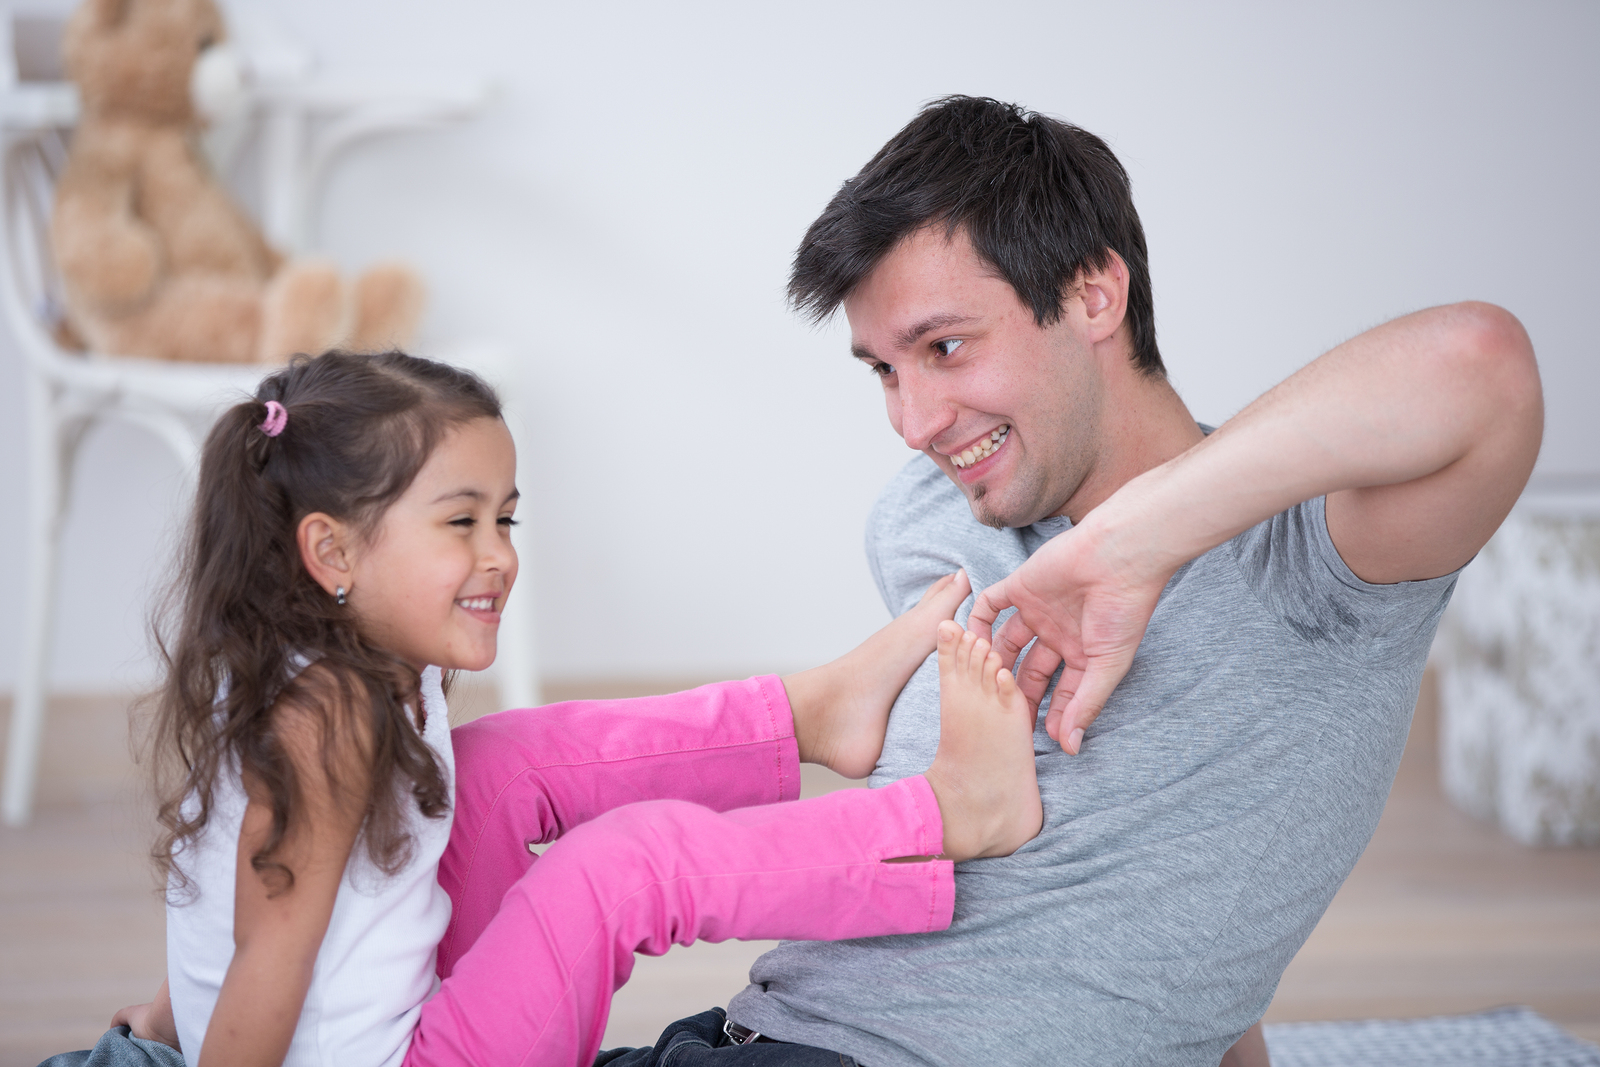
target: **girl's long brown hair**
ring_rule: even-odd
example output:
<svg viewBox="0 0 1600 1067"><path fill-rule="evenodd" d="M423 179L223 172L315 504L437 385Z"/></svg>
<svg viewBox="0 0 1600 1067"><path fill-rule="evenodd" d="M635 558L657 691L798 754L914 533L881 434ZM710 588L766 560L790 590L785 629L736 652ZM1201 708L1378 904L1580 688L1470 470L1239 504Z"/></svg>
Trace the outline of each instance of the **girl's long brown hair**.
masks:
<svg viewBox="0 0 1600 1067"><path fill-rule="evenodd" d="M279 891L293 885L293 871L273 857L302 803L296 772L274 727L273 707L281 698L310 714L322 731L325 769L333 782L335 741L358 736L371 771L362 836L366 853L378 870L393 874L410 858L407 811L412 803L427 817L440 817L449 807L446 775L420 734L424 718L418 672L362 635L348 607L340 607L310 576L301 562L295 532L304 515L320 511L353 524L363 537L373 535L385 510L406 491L445 432L467 420L501 417L501 404L491 388L469 372L397 352L371 356L334 351L315 358L300 357L262 381L253 399L228 409L209 434L203 450L193 516L167 612L156 623L157 646L166 670L164 684L154 696L153 743L161 836L153 852L172 893L192 889L182 869L182 851L203 831L212 815L219 776L246 775L272 798L273 830L251 865ZM284 405L288 421L276 437L262 432L269 400ZM297 667L308 660L317 662L318 684L307 683Z"/></svg>

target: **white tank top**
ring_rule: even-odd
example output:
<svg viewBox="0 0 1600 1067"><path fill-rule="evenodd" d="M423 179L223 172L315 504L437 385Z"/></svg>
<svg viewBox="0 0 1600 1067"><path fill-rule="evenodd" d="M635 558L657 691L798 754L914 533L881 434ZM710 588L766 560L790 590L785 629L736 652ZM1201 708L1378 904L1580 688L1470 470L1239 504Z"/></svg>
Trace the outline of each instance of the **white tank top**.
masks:
<svg viewBox="0 0 1600 1067"><path fill-rule="evenodd" d="M390 878L371 866L359 841L348 863L284 1067L398 1067L406 1053L422 1004L436 990L435 953L452 911L448 895L437 885L437 868L450 834L451 816L427 819L412 805L408 829L414 838L411 862ZM178 858L192 885L191 893L177 898L170 890L167 911L167 958L169 986L178 1033L187 1067L197 1066L207 1028L234 950L234 908L237 847L246 801L237 771L219 778L212 814L203 832ZM445 768L451 805L454 801L454 764L440 670L430 666L422 675L421 693L426 716L423 737Z"/></svg>

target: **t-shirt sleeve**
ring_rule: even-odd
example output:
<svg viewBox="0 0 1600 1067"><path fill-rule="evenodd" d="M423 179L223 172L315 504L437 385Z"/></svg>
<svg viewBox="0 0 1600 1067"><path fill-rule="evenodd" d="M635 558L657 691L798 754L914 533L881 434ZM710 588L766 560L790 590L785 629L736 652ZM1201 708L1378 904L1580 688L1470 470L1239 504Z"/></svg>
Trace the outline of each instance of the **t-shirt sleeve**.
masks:
<svg viewBox="0 0 1600 1067"><path fill-rule="evenodd" d="M1433 579L1389 584L1367 583L1353 573L1335 548L1326 525L1325 496L1292 507L1240 535L1232 541L1235 559L1245 580L1264 606L1307 643L1326 647L1331 653L1366 663L1376 663L1414 648L1418 641L1429 642L1453 590L1460 570Z"/></svg>

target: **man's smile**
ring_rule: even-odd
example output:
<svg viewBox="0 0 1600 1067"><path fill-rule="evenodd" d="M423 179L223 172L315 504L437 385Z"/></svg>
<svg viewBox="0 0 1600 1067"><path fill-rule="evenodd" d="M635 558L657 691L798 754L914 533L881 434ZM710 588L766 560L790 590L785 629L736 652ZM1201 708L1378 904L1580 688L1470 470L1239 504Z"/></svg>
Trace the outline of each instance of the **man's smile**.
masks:
<svg viewBox="0 0 1600 1067"><path fill-rule="evenodd" d="M985 436L965 448L961 452L947 455L953 464L959 469L967 469L995 454L1005 442L1009 434L1010 428L1009 424L1003 424Z"/></svg>

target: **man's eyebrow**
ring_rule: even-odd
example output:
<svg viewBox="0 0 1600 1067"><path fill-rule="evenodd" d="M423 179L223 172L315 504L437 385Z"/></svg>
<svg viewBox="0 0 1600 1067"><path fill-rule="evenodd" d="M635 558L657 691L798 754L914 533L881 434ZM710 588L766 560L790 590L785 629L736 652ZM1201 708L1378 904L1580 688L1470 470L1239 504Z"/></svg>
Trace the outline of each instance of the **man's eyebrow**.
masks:
<svg viewBox="0 0 1600 1067"><path fill-rule="evenodd" d="M923 336L929 332L974 321L973 317L953 312L949 312L930 316L895 334L895 343L897 348L903 350L911 347Z"/></svg>
<svg viewBox="0 0 1600 1067"><path fill-rule="evenodd" d="M952 312L930 316L896 333L894 343L897 349L903 351L913 346L921 337L930 332L975 321L975 317ZM851 345L851 354L855 359L871 362L878 358L867 348L858 342Z"/></svg>

